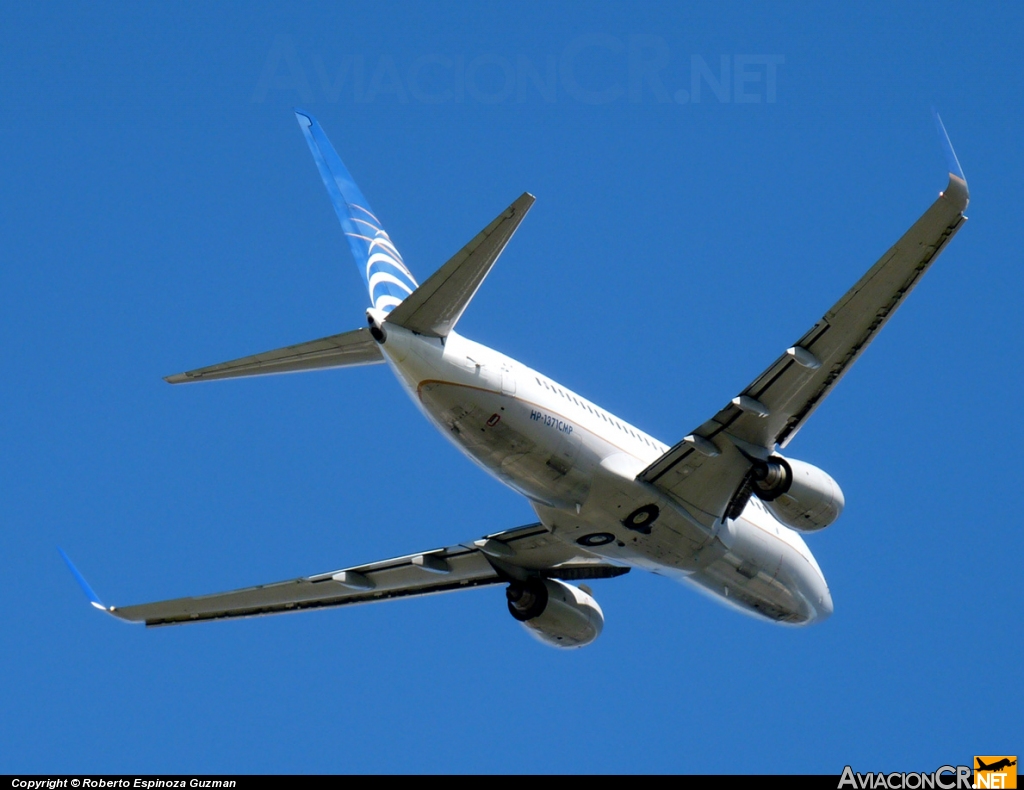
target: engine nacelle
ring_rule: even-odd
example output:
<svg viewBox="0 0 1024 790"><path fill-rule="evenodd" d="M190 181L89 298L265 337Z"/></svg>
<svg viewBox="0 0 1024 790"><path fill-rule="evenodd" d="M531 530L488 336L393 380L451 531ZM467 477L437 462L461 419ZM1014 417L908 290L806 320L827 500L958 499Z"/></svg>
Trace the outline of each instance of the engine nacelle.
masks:
<svg viewBox="0 0 1024 790"><path fill-rule="evenodd" d="M601 634L604 622L603 612L594 598L579 587L557 580L536 578L526 582L512 582L506 591L509 611L526 629L531 635L548 645L560 648L579 648L591 643Z"/></svg>
<svg viewBox="0 0 1024 790"><path fill-rule="evenodd" d="M845 505L845 498L839 486L833 478L821 469L801 461L774 456L767 462L754 468L753 491L779 521L801 532L811 532L825 528L837 520Z"/></svg>

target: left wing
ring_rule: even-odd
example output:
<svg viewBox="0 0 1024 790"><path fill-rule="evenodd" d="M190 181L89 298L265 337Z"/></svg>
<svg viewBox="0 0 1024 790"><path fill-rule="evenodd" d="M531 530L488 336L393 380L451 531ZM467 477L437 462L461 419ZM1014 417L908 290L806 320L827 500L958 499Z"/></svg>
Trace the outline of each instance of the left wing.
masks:
<svg viewBox="0 0 1024 790"><path fill-rule="evenodd" d="M169 625L208 620L258 616L311 609L350 605L447 592L537 576L568 580L614 577L628 572L628 568L612 565L582 549L557 541L542 524L534 524L486 536L477 541L286 581L197 597L189 597L125 607L104 606L63 552L63 556L93 605L123 620L144 623L148 626Z"/></svg>
<svg viewBox="0 0 1024 790"><path fill-rule="evenodd" d="M969 195L965 178L942 126L936 114L950 166L948 187L924 214L815 325L725 407L637 476L698 511L692 514L703 521L731 516L730 504L742 498L740 492L756 459L766 460L778 444L784 448L889 319L964 222Z"/></svg>

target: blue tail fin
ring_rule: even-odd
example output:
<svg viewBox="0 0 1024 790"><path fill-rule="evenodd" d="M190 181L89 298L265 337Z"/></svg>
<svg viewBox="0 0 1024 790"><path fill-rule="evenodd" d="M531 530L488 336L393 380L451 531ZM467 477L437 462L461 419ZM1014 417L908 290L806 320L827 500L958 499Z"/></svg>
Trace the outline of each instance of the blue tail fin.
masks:
<svg viewBox="0 0 1024 790"><path fill-rule="evenodd" d="M418 286L395 247L316 120L312 115L296 108L296 116L305 137L367 287L371 302L376 309L388 312L403 301Z"/></svg>

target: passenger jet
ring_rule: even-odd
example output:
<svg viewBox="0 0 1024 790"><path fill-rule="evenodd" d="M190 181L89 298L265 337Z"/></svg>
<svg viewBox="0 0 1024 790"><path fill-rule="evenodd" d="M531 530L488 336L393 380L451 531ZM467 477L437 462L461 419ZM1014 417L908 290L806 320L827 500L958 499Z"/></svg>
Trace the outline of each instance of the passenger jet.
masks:
<svg viewBox="0 0 1024 790"><path fill-rule="evenodd" d="M881 329L964 222L969 193L966 181L940 120L935 116L949 166L948 186L920 218L825 315L721 409L670 447L529 366L456 333L457 323L535 200L525 192L423 283L419 285L314 117L301 109L295 114L369 293L366 326L324 338L166 377L172 384L386 363L425 417L469 459L528 499L538 521L454 545L285 581L216 594L122 607L104 605L68 560L68 564L94 606L122 620L156 626L351 605L504 584L509 613L535 637L554 647L573 648L591 644L603 630L604 617L587 581L621 576L636 567L693 584L733 607L772 622L802 626L826 619L834 611L830 589L803 537L832 525L844 509L844 494L825 471L781 452Z"/></svg>

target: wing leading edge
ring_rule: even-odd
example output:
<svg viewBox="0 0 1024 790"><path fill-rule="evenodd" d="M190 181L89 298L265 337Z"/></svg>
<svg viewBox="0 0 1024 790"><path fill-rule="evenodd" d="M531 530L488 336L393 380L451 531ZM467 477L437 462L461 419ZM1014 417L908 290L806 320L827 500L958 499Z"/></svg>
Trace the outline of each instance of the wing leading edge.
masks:
<svg viewBox="0 0 1024 790"><path fill-rule="evenodd" d="M965 221L969 195L967 184L940 120L936 117L950 163L949 184L923 216L900 238L820 320L726 406L637 476L714 520L724 517L731 501L752 466L751 458L765 458L778 446L785 447L882 328Z"/></svg>
<svg viewBox="0 0 1024 790"><path fill-rule="evenodd" d="M197 597L189 597L124 607L104 606L65 555L66 561L93 605L125 621L155 626L264 615L375 602L405 597L429 595L529 578L533 576L571 580L614 577L626 573L630 569L612 565L587 552L554 539L542 524L534 524L486 536L476 541L296 579Z"/></svg>

